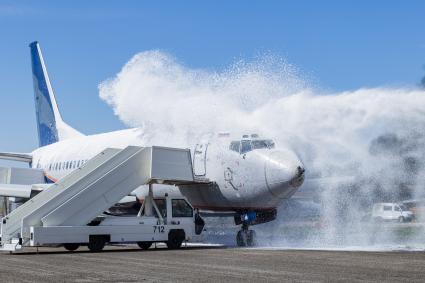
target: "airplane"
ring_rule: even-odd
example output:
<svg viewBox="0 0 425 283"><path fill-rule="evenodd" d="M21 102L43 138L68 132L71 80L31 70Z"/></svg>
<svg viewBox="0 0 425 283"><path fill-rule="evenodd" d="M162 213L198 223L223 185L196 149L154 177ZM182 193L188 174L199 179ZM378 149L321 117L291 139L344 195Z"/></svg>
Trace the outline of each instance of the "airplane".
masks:
<svg viewBox="0 0 425 283"><path fill-rule="evenodd" d="M255 231L249 229L249 226L268 222L276 219L277 207L286 199L290 198L304 182L304 166L295 152L288 148L277 146L272 139L263 138L254 133L234 137L228 133L218 133L195 141L186 147L191 149L195 178L203 181L196 185L181 185L177 188L173 187L167 190L177 190L189 200L194 207L200 211L219 213L230 212L234 217L236 225L241 225L241 230L237 233L236 241L239 246L251 246L255 244ZM47 183L56 182L108 147L123 148L129 145L146 146L141 139L144 134L141 128L135 128L91 135L84 135L64 122L60 113L47 71L39 43L35 41L29 45L31 58L39 147L30 153L0 153L0 159L20 161L29 163L30 167L43 170Z"/></svg>

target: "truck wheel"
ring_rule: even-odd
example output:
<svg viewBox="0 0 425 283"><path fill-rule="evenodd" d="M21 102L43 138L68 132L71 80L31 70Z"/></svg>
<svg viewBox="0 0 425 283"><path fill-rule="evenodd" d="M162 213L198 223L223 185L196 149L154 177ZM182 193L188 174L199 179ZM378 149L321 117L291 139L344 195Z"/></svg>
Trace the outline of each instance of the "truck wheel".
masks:
<svg viewBox="0 0 425 283"><path fill-rule="evenodd" d="M405 222L405 220L403 216L401 216L398 218L398 222L401 223Z"/></svg>
<svg viewBox="0 0 425 283"><path fill-rule="evenodd" d="M150 248L152 246L152 242L137 242L137 244L142 250L146 250Z"/></svg>
<svg viewBox="0 0 425 283"><path fill-rule="evenodd" d="M102 236L90 236L90 241L89 239L88 247L91 252L97 252L101 251L104 247L106 243L105 238Z"/></svg>
<svg viewBox="0 0 425 283"><path fill-rule="evenodd" d="M167 240L166 244L169 249L176 249L180 248L185 238L185 232L182 230L171 230L169 233L168 238L168 242Z"/></svg>
<svg viewBox="0 0 425 283"><path fill-rule="evenodd" d="M78 249L80 245L76 243L67 243L63 245L66 250L70 251L74 251Z"/></svg>

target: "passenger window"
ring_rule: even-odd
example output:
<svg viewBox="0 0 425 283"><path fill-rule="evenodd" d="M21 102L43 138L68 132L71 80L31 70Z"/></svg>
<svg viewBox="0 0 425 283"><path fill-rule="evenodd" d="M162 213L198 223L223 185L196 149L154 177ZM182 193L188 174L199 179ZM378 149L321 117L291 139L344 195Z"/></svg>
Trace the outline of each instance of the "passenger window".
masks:
<svg viewBox="0 0 425 283"><path fill-rule="evenodd" d="M387 211L391 211L392 209L392 207L390 206L384 206L384 209L382 210Z"/></svg>
<svg viewBox="0 0 425 283"><path fill-rule="evenodd" d="M192 217L193 215L193 211L191 206L183 199L173 199L172 202L172 216L175 217Z"/></svg>

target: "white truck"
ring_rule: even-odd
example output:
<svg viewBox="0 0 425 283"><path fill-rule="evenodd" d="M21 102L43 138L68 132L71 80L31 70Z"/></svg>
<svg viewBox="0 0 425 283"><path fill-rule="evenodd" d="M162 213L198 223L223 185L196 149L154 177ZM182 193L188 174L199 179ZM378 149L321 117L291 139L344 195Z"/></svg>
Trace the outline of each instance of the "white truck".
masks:
<svg viewBox="0 0 425 283"><path fill-rule="evenodd" d="M404 205L396 203L374 203L372 210L372 219L376 221L397 221L401 223L403 222L412 221L414 217L412 212L407 209Z"/></svg>
<svg viewBox="0 0 425 283"><path fill-rule="evenodd" d="M103 249L105 244L122 243L137 243L141 249L148 249L153 243L160 242L164 242L168 248L173 249L180 248L184 241L190 241L195 234L201 234L203 227L203 222L199 215L196 215L193 208L184 197L166 197L152 199L151 205L148 196L141 206L138 215L123 215L119 216L107 214L100 217L88 225L84 226L44 226L31 227L31 240L29 246L59 245L63 245L65 249L72 251L77 249L81 246L88 246L89 250L93 252L97 252ZM153 214L151 210L150 204L153 209Z"/></svg>

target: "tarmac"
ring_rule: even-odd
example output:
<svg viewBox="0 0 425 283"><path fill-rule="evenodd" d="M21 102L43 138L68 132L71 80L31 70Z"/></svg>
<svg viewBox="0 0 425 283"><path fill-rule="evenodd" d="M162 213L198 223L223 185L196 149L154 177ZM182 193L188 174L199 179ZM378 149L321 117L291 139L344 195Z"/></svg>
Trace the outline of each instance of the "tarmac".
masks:
<svg viewBox="0 0 425 283"><path fill-rule="evenodd" d="M324 251L312 250L287 250L251 249L198 246L200 247L187 247L177 250L171 250L160 248L143 251L133 244L127 246L110 246L100 253L91 253L84 246L75 252L69 252L61 248L41 248L37 251L33 248L29 248L22 252L11 254L0 254L0 282L7 282L243 282L281 282L288 281L305 282L354 281L423 282L425 277L425 252L411 252L407 251L385 252Z"/></svg>

